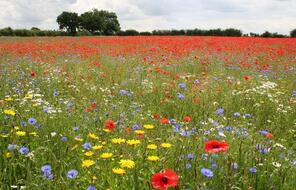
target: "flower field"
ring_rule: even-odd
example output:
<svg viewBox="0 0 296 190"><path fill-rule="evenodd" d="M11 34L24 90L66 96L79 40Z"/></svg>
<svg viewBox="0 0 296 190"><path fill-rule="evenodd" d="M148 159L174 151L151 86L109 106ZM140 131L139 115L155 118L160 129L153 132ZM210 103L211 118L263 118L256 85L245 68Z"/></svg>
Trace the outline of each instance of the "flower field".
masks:
<svg viewBox="0 0 296 190"><path fill-rule="evenodd" d="M0 38L0 189L57 190L67 189L88 190L142 190L154 189L219 190L253 190L257 189L292 190L296 188L296 38L269 39L245 37L143 37L60 37Z"/></svg>

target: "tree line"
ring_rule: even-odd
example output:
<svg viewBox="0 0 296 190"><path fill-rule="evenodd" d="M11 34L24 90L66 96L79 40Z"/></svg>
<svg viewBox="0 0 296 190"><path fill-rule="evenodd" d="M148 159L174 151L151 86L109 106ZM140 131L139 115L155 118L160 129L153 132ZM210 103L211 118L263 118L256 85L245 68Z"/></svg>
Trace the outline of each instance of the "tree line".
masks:
<svg viewBox="0 0 296 190"><path fill-rule="evenodd" d="M59 30L41 30L38 28L34 27L30 29L13 29L9 27L0 29L0 36L82 36L103 35L110 36L108 35L131 36L148 36L152 35L163 36L178 36L182 35L191 36L233 36L238 37L243 36L276 38L289 37L288 35L273 33L266 31L261 34L254 33L244 34L241 30L232 28L224 29L211 29L207 30L197 29L184 29L178 30L174 29L170 30L157 30L141 32L133 29L123 30L120 29L120 24L117 17L116 13L103 10L93 9L93 10L85 12L80 15L74 12L67 12L65 11L58 15L56 20L59 26ZM296 28L290 32L290 37L296 37Z"/></svg>

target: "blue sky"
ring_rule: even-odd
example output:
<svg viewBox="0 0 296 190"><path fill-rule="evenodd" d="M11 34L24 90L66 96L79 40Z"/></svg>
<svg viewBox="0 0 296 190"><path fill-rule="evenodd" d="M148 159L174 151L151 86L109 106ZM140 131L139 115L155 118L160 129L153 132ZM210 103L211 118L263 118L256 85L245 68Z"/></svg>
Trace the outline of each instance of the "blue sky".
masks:
<svg viewBox="0 0 296 190"><path fill-rule="evenodd" d="M120 21L122 29L135 29L141 31L150 31L154 29L181 29L198 28L202 29L221 28L227 28L232 27L240 29L245 33L252 32L262 33L266 30L286 34L296 27L296 0L0 0L0 28L10 26L14 28L30 28L34 26L44 29L59 29L55 18L63 11L73 11L78 13L82 13L93 8L102 9L116 12Z"/></svg>

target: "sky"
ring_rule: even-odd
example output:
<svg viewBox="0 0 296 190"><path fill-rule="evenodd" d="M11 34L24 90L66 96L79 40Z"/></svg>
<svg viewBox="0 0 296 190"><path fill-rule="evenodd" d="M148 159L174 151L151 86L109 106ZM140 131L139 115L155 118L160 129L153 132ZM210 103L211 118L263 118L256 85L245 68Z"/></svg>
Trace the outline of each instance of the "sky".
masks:
<svg viewBox="0 0 296 190"><path fill-rule="evenodd" d="M94 8L111 11L116 13L123 30L130 29L135 29L139 31L151 31L155 29L192 29L197 28L201 29L226 28L235 28L240 29L245 33L253 32L262 33L267 30L271 32L277 32L283 34L288 34L292 29L296 28L296 0L0 0L0 29L9 26L13 28L26 28L37 27L43 29L58 29L58 25L55 18L64 11L70 11L80 13L92 10Z"/></svg>

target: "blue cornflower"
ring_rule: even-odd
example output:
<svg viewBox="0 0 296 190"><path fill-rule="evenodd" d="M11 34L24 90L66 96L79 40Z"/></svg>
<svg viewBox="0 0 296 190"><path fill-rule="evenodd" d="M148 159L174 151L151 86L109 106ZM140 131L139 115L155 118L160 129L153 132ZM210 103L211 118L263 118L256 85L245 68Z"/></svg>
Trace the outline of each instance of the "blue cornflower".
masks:
<svg viewBox="0 0 296 190"><path fill-rule="evenodd" d="M232 115L235 117L240 117L241 116L239 112L236 112Z"/></svg>
<svg viewBox="0 0 296 190"><path fill-rule="evenodd" d="M185 99L185 96L183 94L179 93L177 93L177 95L178 99L183 100Z"/></svg>
<svg viewBox="0 0 296 190"><path fill-rule="evenodd" d="M210 178L214 176L214 174L211 170L206 168L202 168L201 171L202 175L206 176L204 177L209 177Z"/></svg>
<svg viewBox="0 0 296 190"><path fill-rule="evenodd" d="M238 169L238 165L235 161L235 163L232 163L233 168L236 170Z"/></svg>
<svg viewBox="0 0 296 190"><path fill-rule="evenodd" d="M174 119L170 119L169 122L172 126L173 125L177 124L177 121Z"/></svg>
<svg viewBox="0 0 296 190"><path fill-rule="evenodd" d="M52 170L52 169L51 165L45 165L41 167L41 171L45 174L43 175L50 175Z"/></svg>
<svg viewBox="0 0 296 190"><path fill-rule="evenodd" d="M12 150L16 149L16 145L14 144L8 144L7 150L8 149L10 151L14 151Z"/></svg>
<svg viewBox="0 0 296 190"><path fill-rule="evenodd" d="M78 127L74 127L73 129L74 131L78 131L80 129Z"/></svg>
<svg viewBox="0 0 296 190"><path fill-rule="evenodd" d="M60 139L63 141L67 141L67 137L65 136L64 136Z"/></svg>
<svg viewBox="0 0 296 190"><path fill-rule="evenodd" d="M231 132L233 129L233 127L231 126L225 126L225 130L229 132Z"/></svg>
<svg viewBox="0 0 296 190"><path fill-rule="evenodd" d="M216 115L220 116L221 115L224 113L224 109L222 108L218 108L216 111Z"/></svg>
<svg viewBox="0 0 296 190"><path fill-rule="evenodd" d="M212 170L213 169L216 169L217 167L217 165L214 161L211 165Z"/></svg>
<svg viewBox="0 0 296 190"><path fill-rule="evenodd" d="M269 132L265 130L261 130L263 131L260 131L260 134L265 136L265 134L266 136Z"/></svg>
<svg viewBox="0 0 296 190"><path fill-rule="evenodd" d="M252 167L248 170L252 173L256 173L257 171L256 167Z"/></svg>
<svg viewBox="0 0 296 190"><path fill-rule="evenodd" d="M179 85L178 85L180 89L185 89L186 88L186 84L184 83L179 83Z"/></svg>
<svg viewBox="0 0 296 190"><path fill-rule="evenodd" d="M91 149L92 146L90 145L92 144L87 142L82 145L85 149L89 150L90 149Z"/></svg>
<svg viewBox="0 0 296 190"><path fill-rule="evenodd" d="M293 97L296 97L296 91L293 91L292 94Z"/></svg>
<svg viewBox="0 0 296 190"><path fill-rule="evenodd" d="M253 116L250 114L246 113L244 116L247 118L251 118Z"/></svg>
<svg viewBox="0 0 296 190"><path fill-rule="evenodd" d="M71 179L73 179L77 177L78 173L78 171L74 169L72 169L67 172L67 177Z"/></svg>
<svg viewBox="0 0 296 190"><path fill-rule="evenodd" d="M56 98L59 94L59 93L56 89L53 94Z"/></svg>
<svg viewBox="0 0 296 190"><path fill-rule="evenodd" d="M36 120L35 118L29 118L28 121L29 124L34 125L35 125L37 121Z"/></svg>
<svg viewBox="0 0 296 190"><path fill-rule="evenodd" d="M119 93L121 96L128 94L128 91L124 90L120 90Z"/></svg>
<svg viewBox="0 0 296 190"><path fill-rule="evenodd" d="M88 185L87 190L97 190L95 186L89 186Z"/></svg>
<svg viewBox="0 0 296 190"><path fill-rule="evenodd" d="M24 155L24 154L28 154L29 152L29 148L23 146L23 148L22 146L19 150L20 153Z"/></svg>
<svg viewBox="0 0 296 190"><path fill-rule="evenodd" d="M197 78L194 82L195 85L199 85L200 83L200 82Z"/></svg>
<svg viewBox="0 0 296 190"><path fill-rule="evenodd" d="M132 126L132 130L138 130L142 127L140 125L136 124L135 124Z"/></svg>
<svg viewBox="0 0 296 190"><path fill-rule="evenodd" d="M192 168L192 165L189 163L186 164L186 169L188 169Z"/></svg>
<svg viewBox="0 0 296 190"><path fill-rule="evenodd" d="M191 160L194 158L194 154L190 153L187 155L187 157L190 161Z"/></svg>

